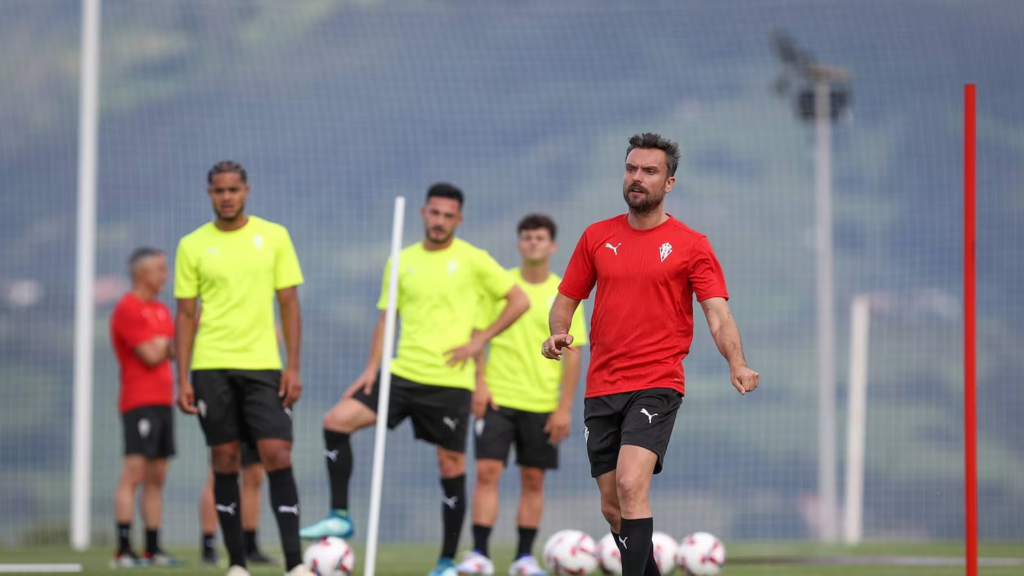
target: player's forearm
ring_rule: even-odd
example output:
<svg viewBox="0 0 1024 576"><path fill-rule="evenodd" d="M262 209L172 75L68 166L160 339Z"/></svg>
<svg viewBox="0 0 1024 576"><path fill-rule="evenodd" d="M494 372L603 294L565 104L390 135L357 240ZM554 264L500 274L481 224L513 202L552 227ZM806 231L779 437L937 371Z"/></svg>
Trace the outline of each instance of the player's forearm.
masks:
<svg viewBox="0 0 1024 576"><path fill-rule="evenodd" d="M560 394L559 409L567 410L570 409L574 399L581 371L581 361L578 353L569 352L563 356L562 365L563 369Z"/></svg>
<svg viewBox="0 0 1024 576"><path fill-rule="evenodd" d="M479 383L485 379L486 367L486 350L482 347L480 351L474 358L476 371L476 381ZM480 332L479 330L473 330L473 338L477 338Z"/></svg>
<svg viewBox="0 0 1024 576"><path fill-rule="evenodd" d="M508 328L528 310L530 306L529 298L523 290L518 286L513 286L506 298L506 305L499 316L494 323L480 333L480 336L484 342L488 342Z"/></svg>
<svg viewBox="0 0 1024 576"><path fill-rule="evenodd" d="M383 344L386 318L385 312L382 311L376 324L371 342L370 351L366 366L364 372L375 372L379 369L382 359L384 343Z"/></svg>
<svg viewBox="0 0 1024 576"><path fill-rule="evenodd" d="M194 310L182 309L182 305L179 305L175 321L175 347L178 353L175 359L177 367L179 380L186 379L189 372L189 367L191 354L194 338L196 320L194 316Z"/></svg>
<svg viewBox="0 0 1024 576"><path fill-rule="evenodd" d="M285 342L287 358L286 368L290 369L299 370L301 360L301 308L297 297L280 302L280 307L282 330Z"/></svg>
<svg viewBox="0 0 1024 576"><path fill-rule="evenodd" d="M724 313L719 311L717 326L713 329L712 334L714 340L721 354L727 361L731 367L735 367L746 366L739 330L730 312L726 311Z"/></svg>
<svg viewBox="0 0 1024 576"><path fill-rule="evenodd" d="M549 328L552 335L560 333L568 333L571 323L573 315L580 301L569 298L559 292L552 306L549 315Z"/></svg>

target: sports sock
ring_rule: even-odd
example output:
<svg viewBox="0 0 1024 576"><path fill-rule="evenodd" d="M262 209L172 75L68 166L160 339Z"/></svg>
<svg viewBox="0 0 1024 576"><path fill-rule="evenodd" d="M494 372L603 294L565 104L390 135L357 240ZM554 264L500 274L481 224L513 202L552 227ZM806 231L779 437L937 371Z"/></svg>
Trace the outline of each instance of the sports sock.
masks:
<svg viewBox="0 0 1024 576"><path fill-rule="evenodd" d="M344 511L348 509L349 484L353 467L353 458L349 434L324 429L325 455L331 492L331 508L340 511Z"/></svg>
<svg viewBox="0 0 1024 576"><path fill-rule="evenodd" d="M516 559L531 555L533 546L537 533L537 528L530 528L522 526L518 526L519 541Z"/></svg>
<svg viewBox="0 0 1024 576"><path fill-rule="evenodd" d="M150 529L146 528L146 553L151 554L155 554L160 551L158 540L158 529Z"/></svg>
<svg viewBox="0 0 1024 576"><path fill-rule="evenodd" d="M472 527L474 543L474 550L485 556L489 557L489 539L492 529L492 527L475 524Z"/></svg>
<svg viewBox="0 0 1024 576"><path fill-rule="evenodd" d="M247 555L257 551L258 550L256 532L255 530L244 530L244 538L245 550Z"/></svg>
<svg viewBox="0 0 1024 576"><path fill-rule="evenodd" d="M229 555L229 565L235 565L245 568L246 564L239 505L240 497L240 490L238 482L238 472L226 474L214 473L214 492L215 504L222 532L224 543Z"/></svg>
<svg viewBox="0 0 1024 576"><path fill-rule="evenodd" d="M442 505L443 527L443 544L440 558L454 559L466 513L465 496L465 475L441 480L444 494Z"/></svg>
<svg viewBox="0 0 1024 576"><path fill-rule="evenodd" d="M283 552L285 557L285 567L287 572L302 563L302 552L299 534L299 500L292 467L267 473L271 504L277 520Z"/></svg>
<svg viewBox="0 0 1024 576"><path fill-rule="evenodd" d="M621 545L623 576L644 576L646 571L648 561L651 555L653 528L653 519L649 517L638 519L621 519L620 534L617 540Z"/></svg>
<svg viewBox="0 0 1024 576"><path fill-rule="evenodd" d="M202 534L201 546L203 555L206 556L213 555L215 552L215 535L212 533Z"/></svg>
<svg viewBox="0 0 1024 576"><path fill-rule="evenodd" d="M127 552L131 550L130 539L130 523L116 523L119 544L118 549L119 552Z"/></svg>

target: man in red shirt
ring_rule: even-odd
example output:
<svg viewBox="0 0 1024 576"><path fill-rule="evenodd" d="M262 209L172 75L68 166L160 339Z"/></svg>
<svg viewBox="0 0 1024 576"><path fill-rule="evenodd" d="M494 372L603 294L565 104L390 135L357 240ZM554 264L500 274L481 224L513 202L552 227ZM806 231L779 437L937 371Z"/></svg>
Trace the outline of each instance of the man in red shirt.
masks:
<svg viewBox="0 0 1024 576"><path fill-rule="evenodd" d="M122 474L115 493L115 514L119 543L113 562L116 568L148 564L167 566L181 563L162 552L157 541L162 512L162 489L167 474L168 460L175 453L172 405L174 400L171 364L173 333L173 322L168 308L156 299L168 276L166 257L159 249L139 248L133 252L129 261L132 289L117 303L110 320L110 333L113 348L120 366L120 389L119 410L122 415L125 451ZM141 509L146 528L146 550L144 558L137 557L130 545L130 526L134 514L135 492L139 484L143 484Z"/></svg>
<svg viewBox="0 0 1024 576"><path fill-rule="evenodd" d="M574 341L568 332L574 310L598 285L591 323L591 356L584 406L584 435L592 472L601 493L601 506L622 555L623 576L658 576L652 548L653 521L649 500L651 476L660 472L684 389L683 358L687 355L693 334L693 296L700 302L718 349L729 363L732 384L742 395L757 388L759 375L746 366L739 334L727 303L728 295L722 270L707 238L664 212L662 199L672 190L680 155L678 144L651 132L631 137L626 155L623 195L630 212L587 227L572 256L549 316L551 335L543 344L542 355L557 360Z"/></svg>

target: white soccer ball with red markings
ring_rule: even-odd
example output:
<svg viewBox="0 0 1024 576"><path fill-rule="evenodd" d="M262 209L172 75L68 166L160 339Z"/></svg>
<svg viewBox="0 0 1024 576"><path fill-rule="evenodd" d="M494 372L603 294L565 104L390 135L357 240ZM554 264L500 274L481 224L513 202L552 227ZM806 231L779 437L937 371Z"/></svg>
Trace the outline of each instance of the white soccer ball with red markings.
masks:
<svg viewBox="0 0 1024 576"><path fill-rule="evenodd" d="M599 561L602 571L606 574L621 576L622 570L621 554L615 542L614 537L611 533L607 533L598 543Z"/></svg>
<svg viewBox="0 0 1024 576"><path fill-rule="evenodd" d="M552 573L561 576L582 576L590 574L595 571L598 566L598 552L596 543L588 534L575 530L566 530L557 533L549 539L544 548L545 552L544 556L545 564Z"/></svg>
<svg viewBox="0 0 1024 576"><path fill-rule="evenodd" d="M317 576L350 576L354 568L355 558L354 552L343 539L335 537L326 537L319 540L307 548L303 557L304 564Z"/></svg>
<svg viewBox="0 0 1024 576"><path fill-rule="evenodd" d="M678 550L678 544L674 538L663 532L654 532L652 536L652 548L661 576L666 576L674 571L677 565L676 558Z"/></svg>
<svg viewBox="0 0 1024 576"><path fill-rule="evenodd" d="M720 540L712 534L704 532L698 532L685 537L680 541L676 560L681 568L688 574L695 576L707 576L719 574L725 562L726 551L724 546Z"/></svg>

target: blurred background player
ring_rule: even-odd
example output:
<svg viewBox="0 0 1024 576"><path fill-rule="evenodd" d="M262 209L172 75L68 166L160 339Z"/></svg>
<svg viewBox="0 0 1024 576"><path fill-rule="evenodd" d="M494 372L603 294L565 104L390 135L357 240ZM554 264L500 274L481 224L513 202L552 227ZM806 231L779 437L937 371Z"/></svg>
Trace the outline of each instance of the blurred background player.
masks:
<svg viewBox="0 0 1024 576"><path fill-rule="evenodd" d="M160 550L158 532L162 518L162 491L168 470L168 459L175 454L173 415L173 379L171 365L174 329L169 309L157 299L168 276L167 263L163 252L154 248L139 248L132 253L128 263L133 288L117 303L110 320L110 337L120 368L120 390L119 409L122 416L124 439L124 457L121 477L115 493L114 504L119 544L112 563L116 567L123 568L147 564L173 566L181 563ZM145 559L139 559L130 546L130 528L134 514L136 489L142 484L142 514L146 529Z"/></svg>
<svg viewBox="0 0 1024 576"><path fill-rule="evenodd" d="M222 161L208 171L208 192L216 218L180 240L176 259L175 294L177 300L176 335L178 344L179 406L185 413L198 414L212 456L215 504L230 562L228 576L248 575L239 509L240 441L254 441L268 476L271 502L278 524L286 568L291 576L310 574L301 562L298 495L291 465L292 430L291 407L301 395L299 372L301 322L297 286L304 281L288 231L284 227L245 213L245 202L250 190L245 169L235 162ZM275 334L273 298L277 298L287 353L287 363L283 372ZM197 299L202 299L203 313L197 334L195 326Z"/></svg>
<svg viewBox="0 0 1024 576"><path fill-rule="evenodd" d="M257 534L260 512L260 496L265 470L260 462L258 451L252 443L246 442L241 444L241 478L240 507L241 521L244 538L244 549L247 562L253 564L279 565L277 560L267 556L259 549ZM200 496L200 520L202 532L202 560L203 564L216 565L220 562L217 554L215 533L218 525L218 520L214 497L214 476L212 468Z"/></svg>
<svg viewBox="0 0 1024 576"><path fill-rule="evenodd" d="M508 574L515 576L539 576L545 573L531 552L543 511L543 488L545 471L558 468L558 444L568 436L571 428L571 408L580 374L579 354L567 354L561 364L551 363L536 354L536 344L548 335L548 319L550 308L558 292L559 277L549 271L549 260L556 250L556 223L544 214L529 214L518 223L518 249L522 257L521 267L510 270L510 274L530 299L530 310L504 332L491 341L487 355L481 354L477 364L477 384L473 403L477 478L472 509L474 547L458 565L461 574L493 574L494 568L488 550L489 538L498 514L499 502L499 484L512 444L516 445L516 461L520 468L521 488L518 515L518 548ZM576 347L587 343L582 305L575 310L570 330ZM497 314L483 306L487 325Z"/></svg>
<svg viewBox="0 0 1024 576"><path fill-rule="evenodd" d="M443 543L440 558L431 576L454 576L454 559L465 514L465 449L475 378L474 359L488 342L507 328L529 308L528 298L499 264L484 251L454 237L462 218L463 193L451 184L436 184L429 189L421 214L424 226L424 240L401 250L397 310L402 322L396 357L391 365L392 379L388 424L392 428L411 417L416 438L436 445L442 488ZM365 370L324 418L325 453L331 488L331 510L323 520L302 530L303 538L351 537L354 527L348 513L349 480L354 466L349 435L375 423L378 394L376 384L381 361L390 265L386 265L378 307L381 311L374 333ZM480 295L492 300L507 299L507 303L493 325L474 333Z"/></svg>
<svg viewBox="0 0 1024 576"><path fill-rule="evenodd" d="M683 358L687 355L693 336L693 296L700 302L716 345L729 364L732 384L742 395L757 388L759 375L746 366L738 330L727 302L728 295L722 270L707 238L664 212L663 197L672 190L680 155L678 144L653 133L631 136L626 154L623 195L630 212L592 225L585 230L571 258L550 315L550 336L542 346L543 356L557 360L574 339L568 332L575 309L598 286L591 325L592 347L584 410L585 437L592 475L597 481L601 495L601 507L621 553L623 576L656 576L658 572L652 549L653 520L649 500L651 476L660 472L684 390Z"/></svg>

